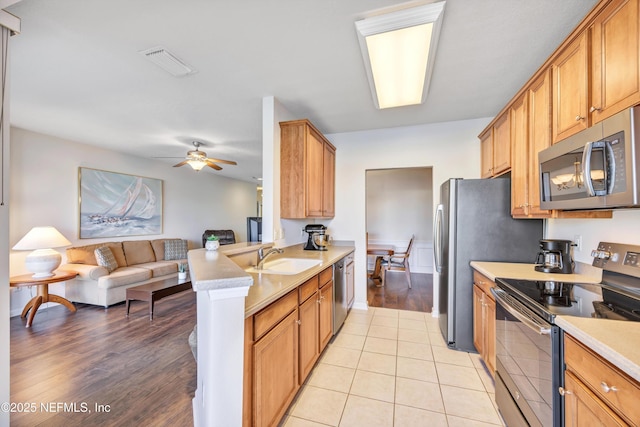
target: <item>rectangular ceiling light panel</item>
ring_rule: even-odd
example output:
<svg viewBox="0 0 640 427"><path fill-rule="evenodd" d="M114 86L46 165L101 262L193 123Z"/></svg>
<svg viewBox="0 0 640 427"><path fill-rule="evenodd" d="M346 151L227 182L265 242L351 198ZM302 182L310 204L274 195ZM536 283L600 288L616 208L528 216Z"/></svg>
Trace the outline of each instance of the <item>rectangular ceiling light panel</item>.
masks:
<svg viewBox="0 0 640 427"><path fill-rule="evenodd" d="M176 77L180 77L195 73L195 69L182 61L162 47L156 47L139 52L152 62L160 67L167 72Z"/></svg>
<svg viewBox="0 0 640 427"><path fill-rule="evenodd" d="M427 93L433 65L444 5L445 1L403 10L378 16L355 22L365 65L375 105L381 109L423 103Z"/></svg>

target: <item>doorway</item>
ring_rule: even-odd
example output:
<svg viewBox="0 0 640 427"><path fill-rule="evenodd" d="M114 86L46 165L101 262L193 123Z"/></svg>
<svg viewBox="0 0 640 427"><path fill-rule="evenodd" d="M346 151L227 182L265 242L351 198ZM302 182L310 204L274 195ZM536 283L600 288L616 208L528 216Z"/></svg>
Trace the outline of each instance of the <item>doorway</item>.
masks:
<svg viewBox="0 0 640 427"><path fill-rule="evenodd" d="M408 260L412 288L410 288L404 271L384 270L379 279L372 279L378 255L368 255L367 290L367 300L370 306L430 312L433 306L433 228L432 224L433 208L433 184L431 167L411 167L407 168L375 169L366 171L366 222L367 244L391 248L397 253L405 253L412 235L414 239ZM388 256L384 256L383 260L388 260Z"/></svg>

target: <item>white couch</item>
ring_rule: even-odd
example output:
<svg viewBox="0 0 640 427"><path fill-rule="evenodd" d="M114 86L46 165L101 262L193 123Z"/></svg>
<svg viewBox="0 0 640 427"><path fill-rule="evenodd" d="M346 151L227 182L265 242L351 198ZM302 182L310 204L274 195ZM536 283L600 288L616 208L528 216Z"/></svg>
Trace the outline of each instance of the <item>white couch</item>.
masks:
<svg viewBox="0 0 640 427"><path fill-rule="evenodd" d="M106 242L78 247L71 247L66 250L67 263L60 266L58 270L75 271L79 274L76 279L66 282L65 289L65 297L71 301L107 307L114 304L125 301L127 288L177 276L178 264L187 264L186 250L182 258L172 259L183 254L172 252L167 254L171 259L165 259L165 241L180 239L157 239L155 240L141 240L117 242ZM111 272L105 267L98 265L94 252L97 247L108 246L113 254L117 263L117 268ZM182 241L184 246L186 249L186 241Z"/></svg>

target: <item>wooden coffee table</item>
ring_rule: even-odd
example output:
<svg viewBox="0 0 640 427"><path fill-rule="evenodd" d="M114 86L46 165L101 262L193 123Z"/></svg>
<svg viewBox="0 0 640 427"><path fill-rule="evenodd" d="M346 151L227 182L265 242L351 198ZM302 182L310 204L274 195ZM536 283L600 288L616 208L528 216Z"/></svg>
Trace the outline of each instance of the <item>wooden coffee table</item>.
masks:
<svg viewBox="0 0 640 427"><path fill-rule="evenodd" d="M132 300L147 301L149 304L149 314L150 320L153 320L154 307L154 303L161 299L180 292L191 289L192 285L188 275L187 278L182 280L175 277L133 287L126 289L126 316L129 317L130 301Z"/></svg>

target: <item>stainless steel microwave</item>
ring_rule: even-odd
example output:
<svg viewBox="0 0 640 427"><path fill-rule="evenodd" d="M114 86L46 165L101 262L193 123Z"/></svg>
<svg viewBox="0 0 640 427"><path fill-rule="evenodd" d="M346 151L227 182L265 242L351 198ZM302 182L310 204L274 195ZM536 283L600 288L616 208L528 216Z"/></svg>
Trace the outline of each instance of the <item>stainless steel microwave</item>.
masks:
<svg viewBox="0 0 640 427"><path fill-rule="evenodd" d="M566 210L640 207L640 177L638 176L640 163L640 106L623 111L555 144L539 153L541 208Z"/></svg>

